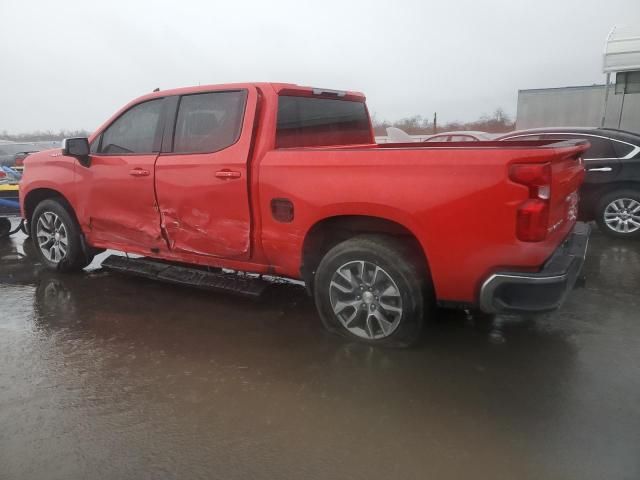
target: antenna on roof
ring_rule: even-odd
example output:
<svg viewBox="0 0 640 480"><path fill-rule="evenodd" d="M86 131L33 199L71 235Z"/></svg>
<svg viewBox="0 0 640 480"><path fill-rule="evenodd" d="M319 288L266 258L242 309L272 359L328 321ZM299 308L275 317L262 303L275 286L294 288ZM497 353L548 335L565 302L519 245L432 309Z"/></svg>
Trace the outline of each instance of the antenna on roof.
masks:
<svg viewBox="0 0 640 480"><path fill-rule="evenodd" d="M159 92L160 91L159 87L157 87L152 91L155 92Z"/></svg>

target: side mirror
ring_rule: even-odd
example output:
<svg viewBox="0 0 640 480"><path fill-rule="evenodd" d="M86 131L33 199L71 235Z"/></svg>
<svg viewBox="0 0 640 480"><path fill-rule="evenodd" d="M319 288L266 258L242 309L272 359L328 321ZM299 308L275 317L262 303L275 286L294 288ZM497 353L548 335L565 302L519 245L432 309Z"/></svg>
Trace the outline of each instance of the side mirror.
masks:
<svg viewBox="0 0 640 480"><path fill-rule="evenodd" d="M72 138L63 139L62 144L62 154L66 156L71 156L76 157L83 166L88 167L90 163L90 149L88 139L84 137L78 137Z"/></svg>

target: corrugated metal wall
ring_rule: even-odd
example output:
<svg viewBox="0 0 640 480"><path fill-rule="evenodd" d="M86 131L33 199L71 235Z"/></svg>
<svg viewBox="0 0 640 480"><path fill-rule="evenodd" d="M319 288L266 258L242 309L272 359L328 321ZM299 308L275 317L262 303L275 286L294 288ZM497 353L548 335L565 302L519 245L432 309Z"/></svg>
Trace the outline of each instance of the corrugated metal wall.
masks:
<svg viewBox="0 0 640 480"><path fill-rule="evenodd" d="M520 129L557 126L600 126L604 101L605 85L600 85L587 86L526 90L519 90L518 97L516 128ZM610 89L605 122L605 126L640 133L640 94L614 95L614 85L610 85ZM620 117L624 96L624 108Z"/></svg>

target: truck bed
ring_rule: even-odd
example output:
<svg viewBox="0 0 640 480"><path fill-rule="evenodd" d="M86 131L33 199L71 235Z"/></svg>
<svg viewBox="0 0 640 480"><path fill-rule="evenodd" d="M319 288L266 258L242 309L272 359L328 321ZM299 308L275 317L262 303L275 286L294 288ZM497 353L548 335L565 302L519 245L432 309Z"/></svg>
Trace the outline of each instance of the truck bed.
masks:
<svg viewBox="0 0 640 480"><path fill-rule="evenodd" d="M295 247L318 220L332 216L361 215L364 210L373 216L389 219L408 228L421 244L427 256L438 299L472 303L477 299L478 281L504 266L530 271L540 268L567 236L575 223L575 218L567 218L569 198L578 190L584 170L579 157L589 144L583 141L539 141L489 142L431 143L423 145L412 143L352 145L348 146L277 149L267 153L260 163L263 246L281 274L295 275L300 264L300 251ZM516 210L528 197L529 189L508 179L510 166L519 162L534 163L550 163L553 170L550 224L555 226L544 241L530 243L517 240L515 232ZM292 224L273 222L269 208L269 198L291 198L296 206L296 221ZM284 235L292 238L290 251L279 239Z"/></svg>

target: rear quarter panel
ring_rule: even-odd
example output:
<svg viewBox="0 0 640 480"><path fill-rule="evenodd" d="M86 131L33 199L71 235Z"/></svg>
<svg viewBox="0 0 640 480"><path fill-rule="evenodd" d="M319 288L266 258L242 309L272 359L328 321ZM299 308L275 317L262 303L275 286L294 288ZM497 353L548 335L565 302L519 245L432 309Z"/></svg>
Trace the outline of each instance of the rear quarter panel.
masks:
<svg viewBox="0 0 640 480"><path fill-rule="evenodd" d="M493 271L505 266L527 270L538 269L567 234L573 223L569 221L555 229L545 241L536 243L520 242L515 235L516 208L528 197L528 189L508 180L509 165L515 162L545 162L563 153L551 148L505 148L503 143L499 148L457 147L419 148L378 148L373 146L349 149L291 149L273 150L265 155L259 166L260 184L259 192L262 223L262 243L267 257L278 273L298 278L304 237L313 225L325 218L342 215L365 215L379 217L399 223L412 232L421 244L427 256L438 300L474 302L481 281ZM295 215L292 223L279 223L272 218L269 201L274 198L288 198L294 202Z"/></svg>

